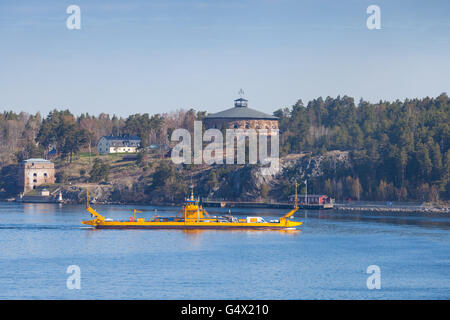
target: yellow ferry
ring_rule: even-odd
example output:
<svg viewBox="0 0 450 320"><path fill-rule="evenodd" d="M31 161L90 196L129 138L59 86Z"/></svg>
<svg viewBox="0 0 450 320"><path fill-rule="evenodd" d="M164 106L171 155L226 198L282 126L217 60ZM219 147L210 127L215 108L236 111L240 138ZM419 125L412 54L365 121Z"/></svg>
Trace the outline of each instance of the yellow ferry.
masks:
<svg viewBox="0 0 450 320"><path fill-rule="evenodd" d="M89 193L87 189L87 210L95 219L83 221L81 223L100 229L215 229L270 230L285 230L294 229L302 224L302 222L293 221L294 213L298 210L297 197L295 199L294 208L278 220L271 220L267 223L262 217L250 216L243 219L239 219L231 215L215 216L210 216L202 206L199 198L195 198L192 190L191 196L185 199L185 202L178 214L174 217L163 217L156 214L148 220L144 218L136 218L137 210L134 210L134 217L130 217L129 221L116 221L106 218L98 213L90 206L89 199Z"/></svg>

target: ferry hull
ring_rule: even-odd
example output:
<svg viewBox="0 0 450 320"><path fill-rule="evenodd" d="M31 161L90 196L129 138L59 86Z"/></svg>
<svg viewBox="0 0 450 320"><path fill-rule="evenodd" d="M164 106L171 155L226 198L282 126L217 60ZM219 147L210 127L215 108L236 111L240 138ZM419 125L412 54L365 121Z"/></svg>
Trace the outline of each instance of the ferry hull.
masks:
<svg viewBox="0 0 450 320"><path fill-rule="evenodd" d="M210 226L212 225L206 226L191 226L187 225L179 226L159 226L131 225L98 225L93 227L97 229L144 229L151 230L172 229L172 230L176 229L181 230L285 230L294 229L297 227L292 226L286 227L288 226Z"/></svg>

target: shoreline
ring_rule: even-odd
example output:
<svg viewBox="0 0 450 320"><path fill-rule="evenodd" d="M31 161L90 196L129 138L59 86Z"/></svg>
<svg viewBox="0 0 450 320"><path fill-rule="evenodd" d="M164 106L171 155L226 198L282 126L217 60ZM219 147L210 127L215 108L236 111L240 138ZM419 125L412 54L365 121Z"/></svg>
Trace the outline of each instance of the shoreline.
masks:
<svg viewBox="0 0 450 320"><path fill-rule="evenodd" d="M341 212L353 212L357 211L372 212L392 212L405 213L409 212L414 213L450 213L450 206L433 206L419 205L411 203L411 205L406 204L387 206L389 205L359 204L352 205L348 204L335 204L333 208L329 209L307 209L311 211L330 211L335 210ZM139 205L154 206L173 207L177 207L181 205L176 203L160 203L122 202L117 202L111 201L103 202L99 201L91 204L98 205ZM245 205L239 206L238 204L233 206L234 208L251 209L259 209L263 208L268 209L279 208L281 207L275 207L270 203L256 203L253 207L250 202L246 202ZM41 202L36 202L16 201L10 198L11 199L0 199L0 202L17 203L43 203ZM72 201L65 201L60 204L72 205L83 204L82 202ZM206 205L205 203L204 208L212 208L217 206L211 205ZM47 202L50 203L57 204L59 203ZM306 209L299 208L303 211Z"/></svg>

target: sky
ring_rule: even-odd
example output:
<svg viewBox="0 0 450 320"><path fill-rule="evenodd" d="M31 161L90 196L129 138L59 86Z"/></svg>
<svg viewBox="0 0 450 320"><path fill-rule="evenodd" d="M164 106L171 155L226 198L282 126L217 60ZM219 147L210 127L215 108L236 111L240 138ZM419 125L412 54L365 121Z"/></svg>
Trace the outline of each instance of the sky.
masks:
<svg viewBox="0 0 450 320"><path fill-rule="evenodd" d="M450 1L354 0L327 1L323 0L149 0L145 1L49 0L32 1L0 0L0 112L7 110L46 114L53 109L69 109L75 114L87 113L97 115L102 112L122 116L138 113L160 113L192 108L215 113L232 106L242 87L251 108L270 113L280 108L290 107L300 99L305 103L318 97L345 95L374 102L410 98L434 97L450 89ZM81 30L69 30L66 26L69 5L79 5L81 13ZM378 5L381 13L381 29L368 30L366 22L370 15L366 12L368 5Z"/></svg>

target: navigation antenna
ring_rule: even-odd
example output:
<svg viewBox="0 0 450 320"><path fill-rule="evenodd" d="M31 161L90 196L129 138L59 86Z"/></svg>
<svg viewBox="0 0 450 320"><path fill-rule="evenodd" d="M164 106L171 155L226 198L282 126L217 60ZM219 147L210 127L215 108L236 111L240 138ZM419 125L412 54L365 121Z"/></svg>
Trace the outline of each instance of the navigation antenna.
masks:
<svg viewBox="0 0 450 320"><path fill-rule="evenodd" d="M88 183L87 181L86 196L86 209L90 206L89 203L89 194L88 187Z"/></svg>
<svg viewBox="0 0 450 320"><path fill-rule="evenodd" d="M295 197L294 204L294 208L298 208L298 201L297 192L298 184L296 180L295 183Z"/></svg>
<svg viewBox="0 0 450 320"><path fill-rule="evenodd" d="M191 185L190 183L191 193L191 199L193 202L194 198L194 186L192 180L192 175L191 175L190 179Z"/></svg>
<svg viewBox="0 0 450 320"><path fill-rule="evenodd" d="M240 96L240 98L243 98L244 94L244 90L241 88L238 93Z"/></svg>

